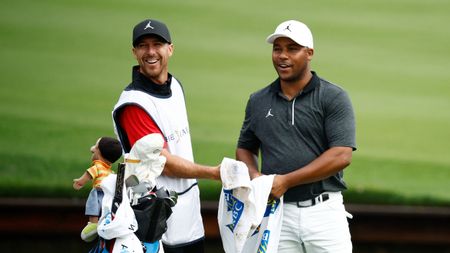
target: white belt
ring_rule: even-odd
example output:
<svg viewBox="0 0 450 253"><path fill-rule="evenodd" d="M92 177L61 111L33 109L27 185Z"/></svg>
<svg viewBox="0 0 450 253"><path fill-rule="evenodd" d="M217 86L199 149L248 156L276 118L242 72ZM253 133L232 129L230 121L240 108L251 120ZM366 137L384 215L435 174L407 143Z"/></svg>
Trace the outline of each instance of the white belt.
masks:
<svg viewBox="0 0 450 253"><path fill-rule="evenodd" d="M310 207L326 201L330 199L330 198L333 193L323 193L311 199L310 199L302 201L288 202L289 204L293 204L297 205L297 207L301 208Z"/></svg>

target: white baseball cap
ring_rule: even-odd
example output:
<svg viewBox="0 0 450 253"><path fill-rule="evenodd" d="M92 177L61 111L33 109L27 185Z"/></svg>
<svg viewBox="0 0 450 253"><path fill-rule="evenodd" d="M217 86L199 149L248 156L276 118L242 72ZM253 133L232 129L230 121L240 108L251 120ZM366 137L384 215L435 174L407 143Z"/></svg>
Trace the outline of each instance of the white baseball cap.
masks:
<svg viewBox="0 0 450 253"><path fill-rule="evenodd" d="M279 25L278 25L274 33L268 36L266 41L272 45L276 38L285 37L290 38L298 44L309 48L313 48L313 38L312 34L310 30L304 23L294 20L290 20L283 22Z"/></svg>

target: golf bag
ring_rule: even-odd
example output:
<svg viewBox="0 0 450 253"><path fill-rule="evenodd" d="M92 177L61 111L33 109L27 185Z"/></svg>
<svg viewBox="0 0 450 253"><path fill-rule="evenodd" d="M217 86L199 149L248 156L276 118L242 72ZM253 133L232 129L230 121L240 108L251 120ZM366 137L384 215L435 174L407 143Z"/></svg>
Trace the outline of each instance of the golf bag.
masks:
<svg viewBox="0 0 450 253"><path fill-rule="evenodd" d="M172 212L171 208L176 204L177 197L176 193L169 191L164 188L148 190L142 197L132 200L128 195L136 197L129 188L133 187L125 187L125 164L119 163L117 171L117 175L108 176L102 184L105 194L103 201L102 214L98 228L98 233L100 237L97 243L90 253L140 252L147 253L152 253L163 252L162 245L159 240L167 229L166 222ZM137 202L133 206L131 202Z"/></svg>
<svg viewBox="0 0 450 253"><path fill-rule="evenodd" d="M144 242L154 242L160 240L162 236L167 229L167 220L172 212L170 203L165 199L156 197L158 198L148 199L139 204L132 207L135 215L138 222L138 229L135 233L140 240Z"/></svg>

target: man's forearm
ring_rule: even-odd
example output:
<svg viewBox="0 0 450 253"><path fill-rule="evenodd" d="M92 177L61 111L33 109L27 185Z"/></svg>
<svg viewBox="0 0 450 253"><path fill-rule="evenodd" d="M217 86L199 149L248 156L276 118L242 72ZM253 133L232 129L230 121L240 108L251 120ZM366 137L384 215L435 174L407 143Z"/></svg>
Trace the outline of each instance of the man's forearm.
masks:
<svg viewBox="0 0 450 253"><path fill-rule="evenodd" d="M344 147L334 147L323 153L323 154L307 165L287 174L281 175L276 175L272 186L271 195L272 197L279 198L290 188L300 185L319 181L334 175L349 165L351 161L352 149Z"/></svg>
<svg viewBox="0 0 450 253"><path fill-rule="evenodd" d="M175 155L170 154L165 148L161 154L166 157L167 160L163 172L164 175L172 177L186 178L209 179L220 180L220 166L210 166L197 164Z"/></svg>
<svg viewBox="0 0 450 253"><path fill-rule="evenodd" d="M249 170L249 174L251 179L252 179L261 175L261 174L258 169L258 156L254 153L251 151L246 149L238 148L236 151L236 159L245 163L247 166Z"/></svg>
<svg viewBox="0 0 450 253"><path fill-rule="evenodd" d="M313 161L307 165L292 172L284 175L285 182L289 188L293 187L297 185L310 183L322 180L334 175L345 168L351 163L352 153L352 148L348 147L333 147L326 151L321 155Z"/></svg>

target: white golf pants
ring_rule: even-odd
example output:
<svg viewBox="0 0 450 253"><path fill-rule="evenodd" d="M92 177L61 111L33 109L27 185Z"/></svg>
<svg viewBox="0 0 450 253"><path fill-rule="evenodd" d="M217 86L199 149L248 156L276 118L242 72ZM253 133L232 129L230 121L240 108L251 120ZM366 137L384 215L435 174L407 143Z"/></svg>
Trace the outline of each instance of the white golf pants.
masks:
<svg viewBox="0 0 450 253"><path fill-rule="evenodd" d="M323 253L327 252L338 253L352 253L352 245L347 218L351 218L351 215L344 209L342 193L338 192L332 193L328 192L330 198L324 202L319 203L313 206L307 207L298 207L296 202L285 202L283 208L283 224L281 230L280 240L278 248L278 253Z"/></svg>

